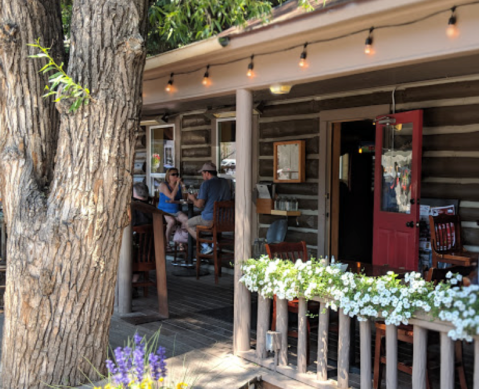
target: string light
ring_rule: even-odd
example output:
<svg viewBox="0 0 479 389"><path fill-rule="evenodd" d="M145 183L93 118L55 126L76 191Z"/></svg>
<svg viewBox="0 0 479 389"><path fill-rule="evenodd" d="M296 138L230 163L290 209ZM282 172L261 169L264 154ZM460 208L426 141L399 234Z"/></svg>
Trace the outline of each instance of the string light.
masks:
<svg viewBox="0 0 479 389"><path fill-rule="evenodd" d="M307 63L306 64L307 52L306 50L308 43L305 43L303 49L303 50L300 56L299 66L303 68L306 67Z"/></svg>
<svg viewBox="0 0 479 389"><path fill-rule="evenodd" d="M456 6L455 6L451 8L451 15L448 21L448 26L446 30L446 33L449 38L454 38L458 36L459 34L458 30L456 25L457 19L455 14Z"/></svg>
<svg viewBox="0 0 479 389"><path fill-rule="evenodd" d="M373 30L388 29L398 27L404 27L419 23L447 12L451 12L446 32L448 37L453 38L458 36L459 32L456 25L457 21L456 10L463 7L479 4L479 0L474 0L467 3L458 5L451 8L444 9L433 12L425 16L419 18L404 22L381 25L365 29L361 29L337 36L333 37L314 40L304 44L296 45L286 48L269 51L255 54L258 56L264 56L273 55L279 53L291 51L303 46L303 50L300 56L299 67L305 67L309 64L306 60L307 54L306 45L326 43L357 35L369 31L368 37L366 38L364 52L372 56L375 52L373 45ZM243 57L208 65L206 74L209 76L208 70L210 66L215 67L224 66L243 61L249 57ZM253 71L254 67L253 59L255 55L251 55L247 73L248 78L256 76ZM177 72L176 75L185 75L195 73L204 68L202 67L187 71ZM171 73L166 90L169 92L173 90L173 73ZM151 81L164 78L164 76L150 78L147 80ZM206 81L203 78L203 83Z"/></svg>
<svg viewBox="0 0 479 389"><path fill-rule="evenodd" d="M374 27L371 27L369 31L369 34L365 42L365 47L364 52L369 55L373 54L373 47L372 49L373 39L372 34L374 30Z"/></svg>
<svg viewBox="0 0 479 389"><path fill-rule="evenodd" d="M170 78L165 89L168 92L172 91L173 87L173 81L174 73L171 73L170 76Z"/></svg>
<svg viewBox="0 0 479 389"><path fill-rule="evenodd" d="M250 62L248 66L247 75L248 77L252 77L254 73L253 74L254 64L253 62L254 56L255 55L251 55L250 60Z"/></svg>
<svg viewBox="0 0 479 389"><path fill-rule="evenodd" d="M207 65L206 69L206 73L205 71L203 79L202 84L206 86L209 85L210 81L209 76L209 69L210 65Z"/></svg>

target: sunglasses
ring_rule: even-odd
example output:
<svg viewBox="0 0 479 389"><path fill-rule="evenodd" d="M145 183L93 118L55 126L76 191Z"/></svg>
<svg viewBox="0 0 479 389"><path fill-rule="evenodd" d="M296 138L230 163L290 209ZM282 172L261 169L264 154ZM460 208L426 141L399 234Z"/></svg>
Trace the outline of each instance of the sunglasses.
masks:
<svg viewBox="0 0 479 389"><path fill-rule="evenodd" d="M179 176L179 173L172 173L169 175L174 176Z"/></svg>

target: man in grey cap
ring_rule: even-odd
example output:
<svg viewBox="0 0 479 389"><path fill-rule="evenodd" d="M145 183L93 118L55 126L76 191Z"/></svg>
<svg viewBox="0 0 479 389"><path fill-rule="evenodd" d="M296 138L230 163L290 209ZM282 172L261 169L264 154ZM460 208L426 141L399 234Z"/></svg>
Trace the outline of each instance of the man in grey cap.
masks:
<svg viewBox="0 0 479 389"><path fill-rule="evenodd" d="M196 239L196 226L200 225L210 227L213 223L214 201L227 201L231 200L231 193L229 184L227 180L217 177L217 170L216 165L212 162L206 162L198 173L201 173L204 181L201 186L198 195L194 194L189 194L188 199L194 203L197 208L203 208L201 215L192 218L188 220L187 230L194 239ZM212 252L212 247L204 245L202 251L203 254L208 254Z"/></svg>

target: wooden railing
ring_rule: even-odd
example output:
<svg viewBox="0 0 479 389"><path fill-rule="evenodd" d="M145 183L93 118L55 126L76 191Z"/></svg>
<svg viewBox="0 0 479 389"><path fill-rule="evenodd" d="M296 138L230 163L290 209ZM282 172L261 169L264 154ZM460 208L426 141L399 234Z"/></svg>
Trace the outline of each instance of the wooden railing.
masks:
<svg viewBox="0 0 479 389"><path fill-rule="evenodd" d="M328 379L328 341L329 311L324 300L314 299L321 303L319 322L318 339L317 369L316 374L307 371L307 303L304 298L299 298L297 358L297 363L288 363L288 305L286 300L277 299L276 306L277 313L276 324L276 331L280 333L281 340L277 367L272 356L268 357L266 346L266 336L270 326L270 310L271 300L258 296L258 303L257 342L256 349L239 353L243 358L317 388L349 388L350 320L357 320L346 315L342 311L338 312L339 318L339 323L337 369L337 380ZM432 319L425 315L417 315L408 322L414 327L412 389L426 389L427 330L440 332L440 362L440 389L454 388L454 373L455 369L454 352L454 342L447 334L453 328L450 323ZM371 344L372 340L372 329L373 321L359 321L360 345L360 389L368 389L372 388ZM396 389L398 385L398 374L397 365L398 353L397 328L393 325L386 325L386 370L385 379L387 389ZM474 338L474 389L479 389L479 336Z"/></svg>

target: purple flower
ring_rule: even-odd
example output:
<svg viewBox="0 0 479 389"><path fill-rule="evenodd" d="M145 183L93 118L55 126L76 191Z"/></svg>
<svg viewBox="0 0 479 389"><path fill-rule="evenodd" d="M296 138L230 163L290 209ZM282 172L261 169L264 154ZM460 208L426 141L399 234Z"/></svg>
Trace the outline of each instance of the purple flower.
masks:
<svg viewBox="0 0 479 389"><path fill-rule="evenodd" d="M159 357L158 368L160 372L160 377L161 377L165 378L167 373L166 362L166 350L164 347L160 346L158 349L157 354Z"/></svg>
<svg viewBox="0 0 479 389"><path fill-rule="evenodd" d="M143 379L144 371L144 352L142 348L138 348L133 351L134 364L136 372L137 379L140 383Z"/></svg>
<svg viewBox="0 0 479 389"><path fill-rule="evenodd" d="M117 374L118 370L115 365L113 361L109 359L106 360L106 365L108 370L111 375L113 375Z"/></svg>
<svg viewBox="0 0 479 389"><path fill-rule="evenodd" d="M159 361L160 357L154 353L150 353L148 358L150 370L150 373L154 381L158 381L159 380L161 376L159 366Z"/></svg>
<svg viewBox="0 0 479 389"><path fill-rule="evenodd" d="M128 370L129 372L128 364L131 364L131 361L129 361L129 354L131 353L126 353L127 348L123 349L121 347L117 347L114 352L118 368L118 371L114 379L117 383L121 383L127 385L129 384Z"/></svg>

